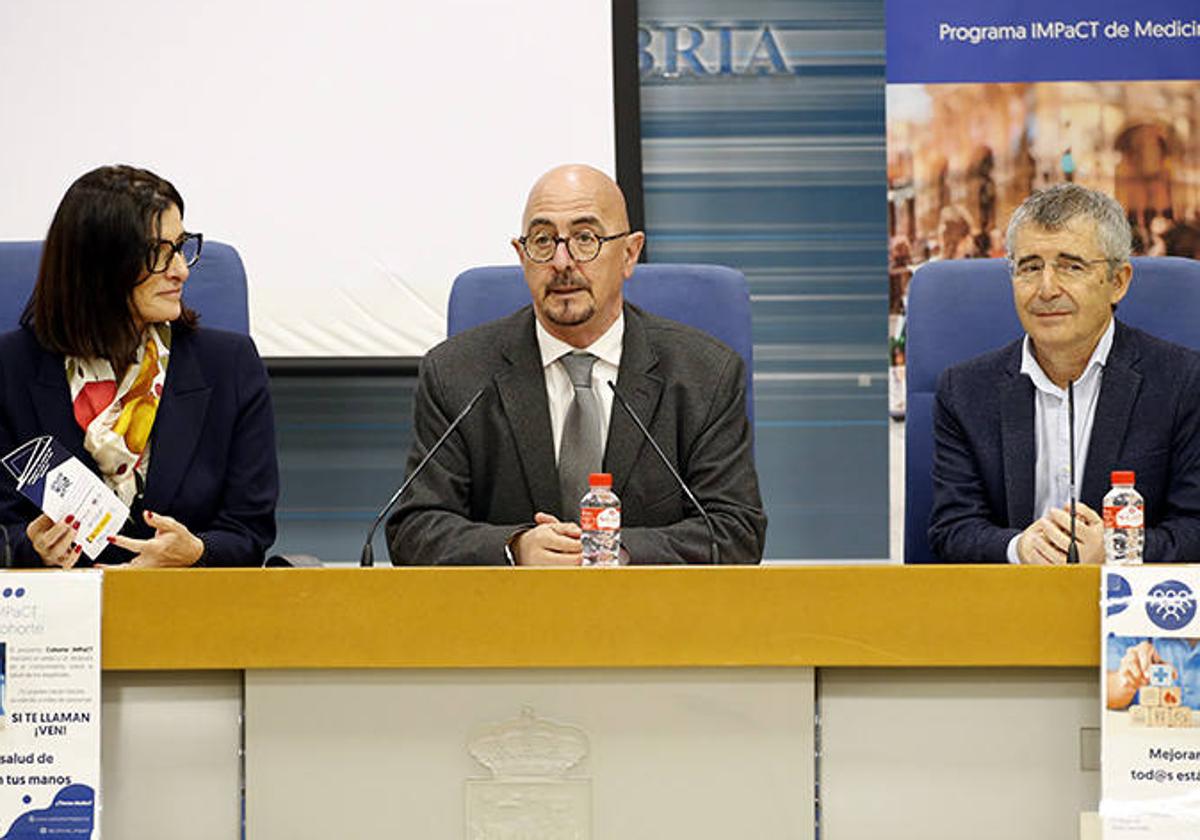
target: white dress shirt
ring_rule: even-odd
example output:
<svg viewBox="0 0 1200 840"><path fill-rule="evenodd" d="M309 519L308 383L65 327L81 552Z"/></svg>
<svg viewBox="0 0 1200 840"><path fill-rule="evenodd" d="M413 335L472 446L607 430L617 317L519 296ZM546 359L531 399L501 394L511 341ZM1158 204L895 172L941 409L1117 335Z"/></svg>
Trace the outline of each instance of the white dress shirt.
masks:
<svg viewBox="0 0 1200 840"><path fill-rule="evenodd" d="M622 353L624 324L623 311L606 332L591 345L585 348L576 348L553 336L535 318L535 329L541 357L549 406L555 456L557 463L566 415L574 398L574 388L563 366L557 362L559 358L572 352L587 352L597 357L592 369L592 387L601 407L601 438L606 446L614 395L606 383L616 382Z"/></svg>
<svg viewBox="0 0 1200 840"><path fill-rule="evenodd" d="M1021 373L1030 377L1035 389L1035 481L1034 514L1036 519L1045 515L1049 510L1067 505L1071 497L1068 392L1053 383L1034 358L1028 334L1023 341ZM1099 340L1081 375L1074 383L1075 411L1076 499L1084 471L1105 364L1113 343L1115 323L1111 318L1108 327ZM1018 534L1010 540L1006 550L1009 563L1019 563L1017 551Z"/></svg>

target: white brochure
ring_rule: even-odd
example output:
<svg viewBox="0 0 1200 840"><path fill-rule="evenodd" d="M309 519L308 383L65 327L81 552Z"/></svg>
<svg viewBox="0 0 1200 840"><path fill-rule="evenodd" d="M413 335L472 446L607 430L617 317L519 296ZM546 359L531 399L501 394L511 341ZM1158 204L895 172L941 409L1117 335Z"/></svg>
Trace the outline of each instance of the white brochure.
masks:
<svg viewBox="0 0 1200 840"><path fill-rule="evenodd" d="M100 648L101 570L71 572L0 572L0 837L8 840L51 838L58 840L97 840L100 836Z"/></svg>
<svg viewBox="0 0 1200 840"><path fill-rule="evenodd" d="M1102 712L1102 813L1105 840L1128 838L1164 840L1194 840L1200 836L1200 622L1197 616L1197 595L1200 591L1200 566L1147 565L1131 567L1110 566L1103 569L1101 694Z"/></svg>
<svg viewBox="0 0 1200 840"><path fill-rule="evenodd" d="M32 501L55 522L61 522L68 514L80 523L76 540L90 559L95 560L108 544L108 537L118 533L128 517L129 509L100 478L51 436L42 436L29 441L3 457L0 461L17 482L17 490Z"/></svg>

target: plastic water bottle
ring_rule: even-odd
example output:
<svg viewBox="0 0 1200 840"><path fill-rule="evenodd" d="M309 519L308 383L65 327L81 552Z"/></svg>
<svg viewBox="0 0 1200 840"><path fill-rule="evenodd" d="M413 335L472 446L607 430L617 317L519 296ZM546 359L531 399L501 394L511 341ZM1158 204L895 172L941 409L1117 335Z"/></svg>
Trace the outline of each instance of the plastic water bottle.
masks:
<svg viewBox="0 0 1200 840"><path fill-rule="evenodd" d="M606 473L591 473L589 477L589 490L580 501L580 520L582 531L583 566L619 566L621 514L620 499L611 491L612 477Z"/></svg>
<svg viewBox="0 0 1200 840"><path fill-rule="evenodd" d="M1103 500L1103 511L1105 560L1107 564L1124 565L1141 565L1144 537L1144 499L1134 487L1135 475L1134 471L1112 471L1111 476L1112 488Z"/></svg>

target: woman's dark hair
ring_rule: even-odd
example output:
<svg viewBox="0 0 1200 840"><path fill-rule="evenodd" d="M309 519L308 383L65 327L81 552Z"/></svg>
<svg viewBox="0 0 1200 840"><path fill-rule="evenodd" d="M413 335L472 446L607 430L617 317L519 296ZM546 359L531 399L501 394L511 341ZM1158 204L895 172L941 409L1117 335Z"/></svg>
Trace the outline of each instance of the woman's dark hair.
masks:
<svg viewBox="0 0 1200 840"><path fill-rule="evenodd" d="M161 214L174 204L183 215L184 201L172 183L148 171L125 165L100 167L77 178L63 197L48 230L34 289L20 322L31 327L44 348L71 356L109 359L118 375L134 359L140 338L131 307L132 293L145 272L148 250L160 237ZM193 329L198 316L186 306L174 324L185 329Z"/></svg>

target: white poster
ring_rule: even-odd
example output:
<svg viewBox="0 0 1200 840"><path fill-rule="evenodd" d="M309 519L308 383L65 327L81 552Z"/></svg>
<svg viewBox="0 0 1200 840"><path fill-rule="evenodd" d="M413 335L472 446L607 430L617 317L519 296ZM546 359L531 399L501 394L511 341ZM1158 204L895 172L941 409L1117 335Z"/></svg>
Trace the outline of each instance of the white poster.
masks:
<svg viewBox="0 0 1200 840"><path fill-rule="evenodd" d="M1200 567L1186 566L1106 567L1102 616L1103 792L1101 807L1106 840L1153 837L1157 840L1194 840L1200 836L1200 700L1200 629L1196 594L1200 589Z"/></svg>
<svg viewBox="0 0 1200 840"><path fill-rule="evenodd" d="M100 709L100 606L102 571L67 572L0 572L0 840L92 840L99 837Z"/></svg>

